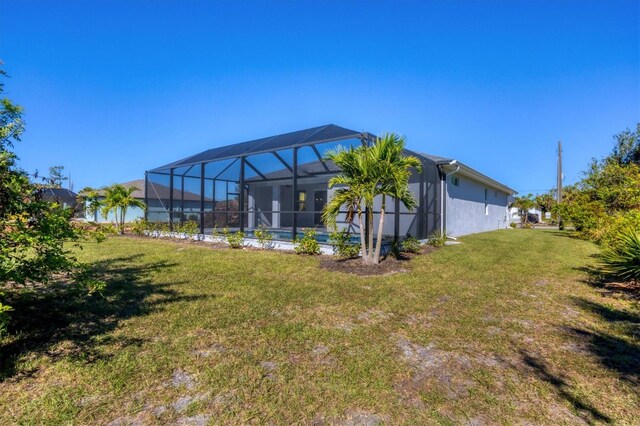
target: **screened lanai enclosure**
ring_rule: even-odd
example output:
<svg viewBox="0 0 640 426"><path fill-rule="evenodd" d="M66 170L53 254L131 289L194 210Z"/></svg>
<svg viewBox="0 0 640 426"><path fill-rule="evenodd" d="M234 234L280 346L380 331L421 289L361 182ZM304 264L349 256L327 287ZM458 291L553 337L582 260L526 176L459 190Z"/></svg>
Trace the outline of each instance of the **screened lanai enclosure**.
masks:
<svg viewBox="0 0 640 426"><path fill-rule="evenodd" d="M340 170L325 157L329 150L344 149L373 143L375 136L368 133L350 130L332 124L313 128L215 148L146 172L145 194L147 206L147 219L151 222L168 222L172 226L188 220L198 222L201 234L209 234L215 229L243 230L249 237L259 225L271 229L275 239L290 240L310 226L318 231L318 240L326 239L328 231L322 221L322 210L335 189L328 188L328 180ZM384 236L401 237L410 234L422 239L439 227L438 190L440 179L434 162L425 157L406 151L412 155L416 155L423 160L423 172L412 175L411 188L419 202L418 210L411 212L392 200L387 202ZM344 223L344 215L339 216L338 228L349 228L357 236L361 223ZM373 223L377 225L378 217L376 210Z"/></svg>

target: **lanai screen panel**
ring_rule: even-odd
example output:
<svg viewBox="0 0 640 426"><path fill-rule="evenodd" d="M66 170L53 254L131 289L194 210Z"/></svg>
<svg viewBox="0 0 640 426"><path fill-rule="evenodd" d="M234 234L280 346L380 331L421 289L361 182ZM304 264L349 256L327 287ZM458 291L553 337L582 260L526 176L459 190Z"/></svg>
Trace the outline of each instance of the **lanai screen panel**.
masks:
<svg viewBox="0 0 640 426"><path fill-rule="evenodd" d="M147 175L147 181L145 186L145 190L147 206L147 219L151 222L161 222L168 223L170 220L170 192L171 182L169 169L164 171L161 170L156 172L149 172Z"/></svg>
<svg viewBox="0 0 640 426"><path fill-rule="evenodd" d="M289 238L305 227L325 228L321 219L322 207L332 198L327 181L340 170L325 157L332 150L344 150L358 147L372 136L335 126L329 125L212 149L147 172L148 220L177 223L192 220L199 224L203 232L208 233L214 228L243 229L249 231L261 226L290 232ZM410 212L391 199L387 200L386 211L389 215L384 233L390 235L399 228L402 235L405 230L419 237L429 225L417 216L426 214L428 198L432 203L434 196L426 197L427 189L425 178L433 177L430 169L429 173L414 174L410 184L421 205L417 212ZM355 233L360 224L354 223L352 229ZM377 218L379 207L377 202L374 210ZM338 220L345 220L342 213Z"/></svg>

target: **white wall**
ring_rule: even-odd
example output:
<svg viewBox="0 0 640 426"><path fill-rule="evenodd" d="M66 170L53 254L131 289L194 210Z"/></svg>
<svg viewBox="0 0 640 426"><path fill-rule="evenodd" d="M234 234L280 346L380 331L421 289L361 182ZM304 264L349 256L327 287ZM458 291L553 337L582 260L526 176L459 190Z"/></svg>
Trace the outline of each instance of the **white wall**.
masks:
<svg viewBox="0 0 640 426"><path fill-rule="evenodd" d="M508 213L508 194L495 189L462 175L456 174L460 186L455 186L452 182L452 176L447 176L446 189L446 233L455 237L475 233L489 231L508 227L509 222ZM487 189L486 208L485 205L485 189Z"/></svg>

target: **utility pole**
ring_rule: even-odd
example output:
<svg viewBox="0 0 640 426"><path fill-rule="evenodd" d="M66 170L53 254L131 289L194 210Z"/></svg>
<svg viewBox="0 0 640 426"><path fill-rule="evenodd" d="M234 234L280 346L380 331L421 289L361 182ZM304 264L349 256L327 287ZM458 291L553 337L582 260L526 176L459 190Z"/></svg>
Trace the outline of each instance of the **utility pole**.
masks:
<svg viewBox="0 0 640 426"><path fill-rule="evenodd" d="M562 142L558 140L557 156L558 154L557 165L557 202L559 205L562 201ZM558 219L559 229L563 229L563 224L562 219L560 215L558 215Z"/></svg>

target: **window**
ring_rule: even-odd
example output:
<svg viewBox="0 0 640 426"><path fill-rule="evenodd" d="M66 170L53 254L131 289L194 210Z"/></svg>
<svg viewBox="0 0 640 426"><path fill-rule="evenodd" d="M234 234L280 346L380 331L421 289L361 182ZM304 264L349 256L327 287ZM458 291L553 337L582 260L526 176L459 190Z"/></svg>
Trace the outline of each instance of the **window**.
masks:
<svg viewBox="0 0 640 426"><path fill-rule="evenodd" d="M459 178L456 176L452 176L451 179L452 184L455 186L459 186Z"/></svg>
<svg viewBox="0 0 640 426"><path fill-rule="evenodd" d="M306 195L306 191L298 191L298 195L297 199L298 203L298 207L297 211L305 211Z"/></svg>

